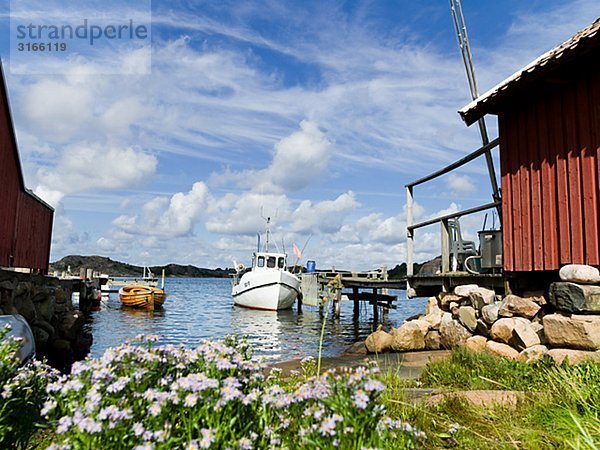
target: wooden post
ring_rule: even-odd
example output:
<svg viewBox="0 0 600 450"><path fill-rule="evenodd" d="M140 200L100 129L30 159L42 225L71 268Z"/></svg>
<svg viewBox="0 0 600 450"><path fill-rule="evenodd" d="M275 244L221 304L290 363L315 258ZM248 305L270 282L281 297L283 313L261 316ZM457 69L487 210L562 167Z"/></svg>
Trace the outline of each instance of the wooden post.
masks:
<svg viewBox="0 0 600 450"><path fill-rule="evenodd" d="M410 278L414 275L413 250L414 231L410 228L413 224L413 186L406 186L406 215L407 237L406 251L407 253L406 257L407 267L407 293L411 291Z"/></svg>
<svg viewBox="0 0 600 450"><path fill-rule="evenodd" d="M373 305L373 318L375 323L377 323L379 320L378 316L377 295L377 288L373 288L373 296L371 301Z"/></svg>
<svg viewBox="0 0 600 450"><path fill-rule="evenodd" d="M336 289L335 302L335 313L336 317L340 317L341 313L341 298L342 292L341 288Z"/></svg>
<svg viewBox="0 0 600 450"><path fill-rule="evenodd" d="M441 265L441 269L442 275L450 271L450 240L448 224L448 219L444 219L440 221L441 227L441 259L442 257Z"/></svg>
<svg viewBox="0 0 600 450"><path fill-rule="evenodd" d="M359 314L359 290L356 286L352 288L353 292L353 301L354 305L353 310L353 314L354 318L357 318Z"/></svg>

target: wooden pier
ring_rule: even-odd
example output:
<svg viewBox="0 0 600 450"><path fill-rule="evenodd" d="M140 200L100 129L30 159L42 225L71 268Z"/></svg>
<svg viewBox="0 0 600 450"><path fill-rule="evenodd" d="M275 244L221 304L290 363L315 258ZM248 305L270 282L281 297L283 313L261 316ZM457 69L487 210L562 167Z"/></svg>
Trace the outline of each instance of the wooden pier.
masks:
<svg viewBox="0 0 600 450"><path fill-rule="evenodd" d="M382 306L384 315L390 309L395 309L397 296L388 294L388 289L404 289L406 285L406 280L389 280L386 266L378 270L367 272L335 271L319 271L302 274L302 291L303 297L299 305L321 306L326 298L334 301L334 314L340 315L342 301L352 301L354 305L354 314L358 315L361 300L367 302L373 307L374 320L378 321L379 313L378 308Z"/></svg>

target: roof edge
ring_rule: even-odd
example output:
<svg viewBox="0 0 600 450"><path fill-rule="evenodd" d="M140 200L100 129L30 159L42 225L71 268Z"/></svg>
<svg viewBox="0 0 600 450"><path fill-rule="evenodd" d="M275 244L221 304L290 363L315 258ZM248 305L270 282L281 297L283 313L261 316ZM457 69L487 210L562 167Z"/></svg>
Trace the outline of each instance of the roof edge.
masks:
<svg viewBox="0 0 600 450"><path fill-rule="evenodd" d="M524 74L530 74L539 72L542 68L547 67L549 62L564 58L565 53L572 53L577 47L581 47L580 43L585 39L595 38L600 46L600 16L592 24L576 33L570 38L558 46L545 53L527 65L493 87L463 107L458 112L464 122L469 126L489 112L485 104L491 105L495 99L512 87L511 85L523 79Z"/></svg>

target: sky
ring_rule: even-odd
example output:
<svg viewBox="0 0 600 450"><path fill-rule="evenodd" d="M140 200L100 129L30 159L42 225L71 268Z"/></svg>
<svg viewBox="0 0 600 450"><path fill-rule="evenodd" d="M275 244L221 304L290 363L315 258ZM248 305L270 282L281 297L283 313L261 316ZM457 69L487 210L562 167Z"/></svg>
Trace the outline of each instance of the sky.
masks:
<svg viewBox="0 0 600 450"><path fill-rule="evenodd" d="M138 265L189 264L201 267L232 267L232 260L248 263L265 224L263 216L271 216L274 244L291 254L293 244L305 249L301 261L316 260L317 267L367 270L386 265L390 268L406 260L405 184L429 174L477 149L482 143L476 126L466 127L456 112L471 100L447 0L432 1L162 1L96 2L83 8L83 2L24 0L0 0L0 48L26 186L55 208L51 262L70 254L99 255ZM462 1L480 93L484 92L600 17L598 0ZM103 24L130 19L148 23L149 38L142 42L98 42L93 46L69 47L60 60L45 52L15 52L16 23L81 23L83 18ZM415 222L491 202L491 190L484 160L479 159L446 176L415 188ZM438 225L415 231L415 261L425 261L440 254ZM474 239L485 217L480 214L461 219L464 237ZM495 116L486 118L491 138L497 135Z"/></svg>

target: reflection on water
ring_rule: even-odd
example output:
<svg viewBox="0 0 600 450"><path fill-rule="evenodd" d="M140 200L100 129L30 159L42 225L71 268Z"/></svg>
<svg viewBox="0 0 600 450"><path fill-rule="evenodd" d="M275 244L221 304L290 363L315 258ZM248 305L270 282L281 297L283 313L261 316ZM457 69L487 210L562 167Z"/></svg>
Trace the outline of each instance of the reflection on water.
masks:
<svg viewBox="0 0 600 450"><path fill-rule="evenodd" d="M122 308L115 293L103 301L101 310L93 313L91 326L94 340L90 355L97 358L109 347L119 344L140 334L159 334L159 343L183 344L192 347L202 338L221 338L229 334L245 335L252 342L255 355L263 356L268 360L285 360L317 355L323 316L318 308L304 307L300 314L296 309L276 312L251 310L233 306L230 294L231 285L229 279L167 279L165 289L168 295L164 310L151 311ZM363 301L358 315L353 314L353 302L342 302L341 316L337 318L331 313L327 316L324 344L324 356L339 355L346 347L360 339L364 339L374 328L372 309ZM425 299L405 300L404 291L389 292L398 295L398 311L391 310L384 319L380 311L380 320L386 320L388 325L397 326L406 318L424 311Z"/></svg>

